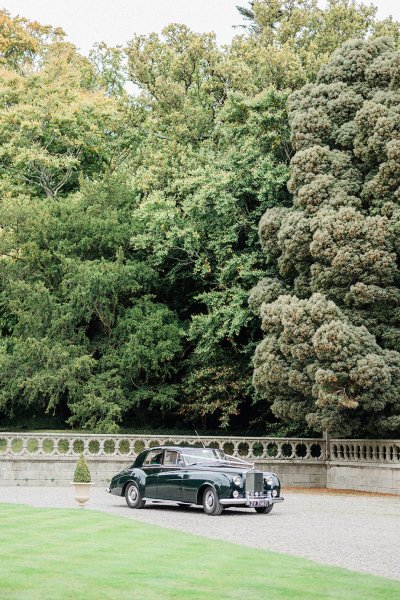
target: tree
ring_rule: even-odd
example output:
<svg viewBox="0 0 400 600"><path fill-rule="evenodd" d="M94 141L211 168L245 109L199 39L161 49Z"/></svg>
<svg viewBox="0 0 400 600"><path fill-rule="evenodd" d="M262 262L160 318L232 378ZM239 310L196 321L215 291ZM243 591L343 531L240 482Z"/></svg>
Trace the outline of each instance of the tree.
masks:
<svg viewBox="0 0 400 600"><path fill-rule="evenodd" d="M265 273L265 260L257 239L257 223L268 207L288 207L292 201L286 187L292 150L287 113L288 93L316 75L303 59L303 47L308 49L310 61L313 47L308 38L297 42L302 30L296 29L294 15L285 38L279 31L285 17L281 15L271 16L270 36L257 30L249 36L238 36L229 48L219 50L211 36L197 36L183 27L170 26L161 35L134 38L128 49L129 78L141 89L135 105L144 112L140 127L143 134L139 152L134 156L135 180L141 199L134 213L134 230L131 242L134 249L143 253L165 283L157 298L174 309L187 324L186 348L179 369L182 381L182 402L180 410L186 419L200 419L202 423L243 426L245 419L258 420L252 405L255 396L251 386L251 357L260 338L258 323L247 303L248 292ZM344 35L365 34L375 21L371 13L355 5L345 9L343 19L349 21ZM324 19L316 20L317 7L301 3L302 19L323 36ZM315 60L326 59L327 49L315 46ZM275 267L267 265L273 276Z"/></svg>
<svg viewBox="0 0 400 600"><path fill-rule="evenodd" d="M287 67L288 58L281 60L290 53L293 61L297 59L299 70L303 72L304 80L315 80L320 67L327 62L332 52L348 39L391 35L398 41L399 37L399 24L390 17L381 21L376 18L377 10L376 6L360 4L355 0L328 0L322 8L317 0L255 0L250 3L250 9L239 9L249 23L249 27L260 49L259 54L263 57L262 47L270 54L270 58L280 57L282 66ZM275 69L279 69L279 61L274 64Z"/></svg>
<svg viewBox="0 0 400 600"><path fill-rule="evenodd" d="M163 278L164 284L160 299L176 310L182 319L188 320L188 354L181 366L184 402L180 410L187 418L200 418L228 426L231 417L239 413L251 393L250 357L259 334L257 323L247 304L248 291L256 282L262 271L263 257L257 245L257 220L266 206L289 197L286 189L289 131L287 126L286 95L270 89L251 102L241 95L231 96L219 114L214 145L205 140L198 152L187 146L183 146L182 162L178 167L175 154L170 160L165 145L163 159L168 166L156 162L154 155L151 163L163 173L163 178L151 181L152 193L143 188L143 180L136 182L144 195L134 213L134 227L131 242L134 249L142 252ZM167 177L171 163L175 165L175 177ZM207 396L211 400L205 401L206 377L209 377ZM150 184L147 172L146 186Z"/></svg>
<svg viewBox="0 0 400 600"><path fill-rule="evenodd" d="M162 36L153 33L148 36L134 36L127 48L129 78L142 92L140 100L150 112L149 125L157 119L158 136L162 139L184 141L188 143L195 143L210 136L217 109L223 104L226 91L224 74L222 68L222 53L217 47L214 34L195 34L184 25L172 24L163 29Z"/></svg>
<svg viewBox="0 0 400 600"><path fill-rule="evenodd" d="M136 36L125 50L98 44L87 59L63 41L61 32L13 19L2 31L4 48L26 35L18 50L4 51L0 89L0 316L1 340L0 411L20 418L34 411L55 412L65 423L102 431L116 431L121 422L131 425L172 425L202 421L203 425L243 428L266 419L251 385L251 358L261 337L258 320L247 303L249 290L262 280L252 298L252 307L294 292L301 301L311 295L310 276L324 295L332 279L345 326L361 327L368 316L360 302L361 295L381 294L374 283L364 283L348 306L343 299L349 292L344 272L324 261L317 270L309 251L315 228L321 228L330 215L301 208L314 191L302 184L303 159L297 138L305 137L314 120L310 112L304 125L291 116L296 153L291 178L296 211L287 184L293 148L290 138L287 103L290 92L315 79L318 64L325 62L337 43L350 35L375 35L378 23L369 9L340 0L321 13L312 2L256 2L252 9L258 24L250 34L237 36L229 47L218 48L213 34L195 34L183 25L169 25L160 35ZM343 228L351 208L360 211L359 189L365 173L354 158L336 148L323 160L326 171L334 167L334 181L326 180L326 196L336 184ZM364 263L386 240L387 250L375 270L386 276L385 299L396 306L397 298L390 259L391 230L397 231L394 219L371 211L367 219L357 220L360 239L369 244ZM383 338L396 340L395 314L391 326L387 312L377 340L383 352ZM345 105L337 115L359 109L359 91L348 92ZM258 221L262 218L262 236L268 262L258 242ZM377 188L392 185L383 178L369 192L383 198ZM343 139L352 139L352 123L339 132ZM377 336L381 321L376 300L374 332ZM377 81L385 77L386 62L374 75ZM135 97L128 96L125 81L135 86ZM322 136L329 126L322 117L318 129ZM339 10L340 32L332 25ZM331 222L331 236L339 236ZM331 18L329 28L321 15Z"/></svg>
<svg viewBox="0 0 400 600"><path fill-rule="evenodd" d="M386 38L373 38L367 41L353 40L343 45L320 71L316 83L309 84L291 96L289 106L292 140L296 153L292 160L289 188L293 195L293 207L269 209L260 220L260 238L269 263L276 269L276 277L260 284L253 292L253 305L256 310L260 307L266 337L256 350L254 381L257 389L270 403L275 396L271 409L286 422L306 423L317 429L328 427L331 431L352 434L391 434L400 424L399 386L400 342L398 331L399 281L397 227L399 210L396 193L400 182L397 164L398 130L398 97L396 79L399 53L395 48L394 41Z"/></svg>
<svg viewBox="0 0 400 600"><path fill-rule="evenodd" d="M128 136L124 131L124 111L118 102L105 96L104 92L92 89L93 72L89 61L79 56L71 45L57 43L47 50L44 62L40 70L24 76L9 70L3 71L0 87L0 142L2 146L0 157L3 190L27 191L35 195L44 195L57 199L59 194L77 190L80 171L90 177L106 168L115 167L123 156L124 139L129 148Z"/></svg>
<svg viewBox="0 0 400 600"><path fill-rule="evenodd" d="M11 17L10 13L5 10L0 10L0 66L3 68L9 68L22 74L30 71L41 64L47 50L51 44L62 41L65 36L65 34L61 28L41 25L40 23L19 17Z"/></svg>
<svg viewBox="0 0 400 600"><path fill-rule="evenodd" d="M27 196L4 199L2 209L2 228L0 238L0 323L2 330L0 358L0 408L5 415L22 417L39 411L61 415L71 424L99 431L116 431L121 420L130 414L138 412L144 414L151 408L155 414L165 412L177 403L178 391L173 379L175 371L175 356L181 352L182 326L173 311L153 299L158 283L155 272L128 248L132 225L131 214L137 198L120 174L111 174L96 182L86 182L75 195L61 196L56 203L52 197L34 202Z"/></svg>

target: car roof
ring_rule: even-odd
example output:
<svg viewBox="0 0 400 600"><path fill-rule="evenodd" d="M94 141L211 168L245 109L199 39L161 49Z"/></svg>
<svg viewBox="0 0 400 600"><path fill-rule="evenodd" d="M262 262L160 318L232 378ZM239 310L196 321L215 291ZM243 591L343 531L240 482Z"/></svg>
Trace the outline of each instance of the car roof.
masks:
<svg viewBox="0 0 400 600"><path fill-rule="evenodd" d="M215 448L211 448L202 446L187 446L165 445L161 446L162 445L148 448L144 448L143 452L151 450L151 451L162 450L182 451L186 449L191 449L189 450L198 449L215 449ZM216 450L218 450L218 448L217 447Z"/></svg>

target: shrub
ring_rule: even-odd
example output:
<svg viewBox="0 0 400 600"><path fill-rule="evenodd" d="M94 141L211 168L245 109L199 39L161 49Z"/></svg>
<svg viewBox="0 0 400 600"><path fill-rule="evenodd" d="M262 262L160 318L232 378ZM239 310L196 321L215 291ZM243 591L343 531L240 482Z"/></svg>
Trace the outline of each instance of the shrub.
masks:
<svg viewBox="0 0 400 600"><path fill-rule="evenodd" d="M91 477L89 469L85 458L82 453L81 453L75 469L73 481L76 483L91 483Z"/></svg>

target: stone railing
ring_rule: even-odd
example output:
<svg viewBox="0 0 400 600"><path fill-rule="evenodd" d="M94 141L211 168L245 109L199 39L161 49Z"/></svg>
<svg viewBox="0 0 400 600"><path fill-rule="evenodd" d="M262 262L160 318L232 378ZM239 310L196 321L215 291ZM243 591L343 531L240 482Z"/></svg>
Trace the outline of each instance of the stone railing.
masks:
<svg viewBox="0 0 400 600"><path fill-rule="evenodd" d="M375 463L396 465L400 465L400 440L366 440L332 439L330 442L330 460L339 463L347 463L351 462L362 463Z"/></svg>
<svg viewBox="0 0 400 600"><path fill-rule="evenodd" d="M73 434L69 433L49 434L0 433L0 458L9 457L52 458L75 457L82 452L89 458L107 460L112 458L128 460L135 456L145 448L161 445L201 445L201 441L207 446L221 449L227 454L240 458L257 461L291 461L295 460L312 462L325 460L325 441L317 438L285 438L205 436L200 439L195 436L126 435Z"/></svg>
<svg viewBox="0 0 400 600"><path fill-rule="evenodd" d="M107 485L114 474L131 463L142 449L162 445L205 445L223 450L226 454L253 462L258 469L276 471L285 487L311 487L345 489L400 494L400 441L332 439L327 443L324 439L312 438L287 438L265 437L202 436L201 442L197 436L161 435L109 435L69 433L0 433L0 486L29 485L34 486L57 485L64 486L70 484L78 455L83 452L87 458L93 481L98 485Z"/></svg>
<svg viewBox="0 0 400 600"><path fill-rule="evenodd" d="M135 435L115 435L60 433L0 433L0 457L29 457L33 458L54 457L77 457L82 451L86 456L98 459L120 458L126 460L136 456L145 448L161 445L201 445L201 441L207 446L217 448L234 457L257 461L284 461L297 460L310 462L330 460L337 462L350 462L400 464L400 440L367 440L331 439L329 443L329 453L327 456L325 440L316 438L237 437L219 436L205 436L200 439L195 436Z"/></svg>

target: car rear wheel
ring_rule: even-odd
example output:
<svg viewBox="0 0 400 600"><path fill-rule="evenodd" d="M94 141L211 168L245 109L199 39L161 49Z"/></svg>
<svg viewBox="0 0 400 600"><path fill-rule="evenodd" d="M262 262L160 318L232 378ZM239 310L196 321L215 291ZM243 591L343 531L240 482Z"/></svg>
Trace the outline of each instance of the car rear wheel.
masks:
<svg viewBox="0 0 400 600"><path fill-rule="evenodd" d="M272 510L274 505L272 504L267 505L269 506L261 507L255 507L255 511L258 513L269 514Z"/></svg>
<svg viewBox="0 0 400 600"><path fill-rule="evenodd" d="M127 505L131 508L135 508L137 509L145 507L145 500L143 500L142 495L136 483L131 481L126 487L125 492L125 497Z"/></svg>
<svg viewBox="0 0 400 600"><path fill-rule="evenodd" d="M223 507L219 501L218 496L214 488L210 486L205 488L203 496L203 508L205 513L211 516L217 516L221 514L223 510Z"/></svg>

